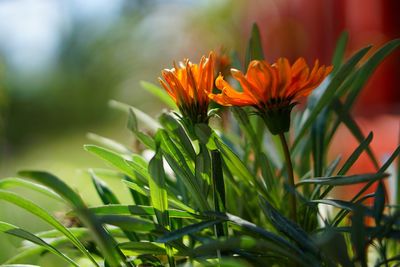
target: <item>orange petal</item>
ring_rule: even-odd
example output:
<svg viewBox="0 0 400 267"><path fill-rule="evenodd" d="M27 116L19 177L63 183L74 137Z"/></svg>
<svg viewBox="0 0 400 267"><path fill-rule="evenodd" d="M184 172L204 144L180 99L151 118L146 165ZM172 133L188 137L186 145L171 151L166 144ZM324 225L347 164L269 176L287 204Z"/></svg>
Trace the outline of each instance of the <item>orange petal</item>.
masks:
<svg viewBox="0 0 400 267"><path fill-rule="evenodd" d="M278 76L278 80L276 93L276 97L283 97L285 96L285 92L287 88L291 81L291 67L289 62L288 59L284 58L279 58L275 64Z"/></svg>
<svg viewBox="0 0 400 267"><path fill-rule="evenodd" d="M254 102L257 102L262 101L262 95L246 78L241 71L235 69L231 69L231 73L234 78L239 81L240 84L243 89L243 92L247 94L249 96L253 98Z"/></svg>
<svg viewBox="0 0 400 267"><path fill-rule="evenodd" d="M272 94L275 90L276 82L275 75L273 75L273 71L271 67L264 61L252 61L249 65L248 72L247 70L246 76L247 78L253 86L253 87L257 89L259 95L261 96L259 100L265 103L272 98Z"/></svg>

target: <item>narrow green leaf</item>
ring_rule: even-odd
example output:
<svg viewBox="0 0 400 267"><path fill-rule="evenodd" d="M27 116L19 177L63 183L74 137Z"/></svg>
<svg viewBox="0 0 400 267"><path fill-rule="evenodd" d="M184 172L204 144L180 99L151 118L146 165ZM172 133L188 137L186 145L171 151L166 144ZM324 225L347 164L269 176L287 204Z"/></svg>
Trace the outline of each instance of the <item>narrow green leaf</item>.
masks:
<svg viewBox="0 0 400 267"><path fill-rule="evenodd" d="M61 232L67 237L68 237L72 244L73 244L85 255L92 261L95 266L99 266L92 256L86 249L82 243L64 226L51 215L46 211L32 202L14 193L8 192L9 191L0 190L0 199L11 203L18 206L27 211L33 214L44 221L52 226L56 229Z"/></svg>
<svg viewBox="0 0 400 267"><path fill-rule="evenodd" d="M14 225L3 222L0 221L0 232L1 232L18 237L36 244L44 248L54 254L62 258L71 264L78 267L80 266L76 263L70 258L42 239L35 235L29 232Z"/></svg>
<svg viewBox="0 0 400 267"><path fill-rule="evenodd" d="M400 46L400 39L395 39L390 41L383 46L368 59L363 65L358 73L356 81L353 83L350 95L348 97L345 102L344 107L350 108L353 104L362 89L379 64L389 55Z"/></svg>
<svg viewBox="0 0 400 267"><path fill-rule="evenodd" d="M362 208L356 208L353 213L352 219L351 230L351 241L354 247L357 256L356 260L360 262L361 266L366 267L367 267L366 250L365 251L366 241L366 231L364 223L364 214Z"/></svg>
<svg viewBox="0 0 400 267"><path fill-rule="evenodd" d="M176 141L175 144L179 149L184 156L187 161L191 161L195 160L196 154L192 144L191 140L182 124L175 117L168 113L163 113L159 118L160 121L165 130L169 133L172 140Z"/></svg>
<svg viewBox="0 0 400 267"><path fill-rule="evenodd" d="M340 119L346 126L357 140L361 143L365 139L364 135L361 130L361 129L350 113L345 110L339 100L335 100L332 104L333 108L337 113ZM371 149L368 145L365 149L373 164L376 169L379 169L379 163Z"/></svg>
<svg viewBox="0 0 400 267"><path fill-rule="evenodd" d="M343 266L350 267L354 267L354 263L350 260L347 245L345 239L342 234L328 228L328 229L323 232L322 235L318 235L315 241L316 245L320 248L324 255L330 258L335 266L337 262Z"/></svg>
<svg viewBox="0 0 400 267"><path fill-rule="evenodd" d="M385 198L386 193L385 190L385 186L383 182L381 181L379 181L377 189L376 188L374 203L373 208L375 220L376 225L380 225L385 206L386 199Z"/></svg>
<svg viewBox="0 0 400 267"><path fill-rule="evenodd" d="M264 59L264 55L263 52L260 31L258 26L255 22L252 27L251 36L249 40L248 46L247 48L245 64L246 69L251 60L260 60Z"/></svg>
<svg viewBox="0 0 400 267"><path fill-rule="evenodd" d="M130 109L133 111L138 120L147 126L152 132L156 132L160 127L161 129L161 125L149 115L142 111L134 107L118 101L114 100L109 100L109 105L113 108L126 112L128 114Z"/></svg>
<svg viewBox="0 0 400 267"><path fill-rule="evenodd" d="M96 176L94 172L91 170L88 171L90 172L92 179L92 181L97 192L99 196L103 203L104 204L118 204L120 203L115 195L111 190L106 183Z"/></svg>
<svg viewBox="0 0 400 267"><path fill-rule="evenodd" d="M264 199L260 196L260 205L264 213L276 229L295 242L301 247L310 252L318 255L318 249L313 243L306 232L303 231L298 225L287 219L282 215Z"/></svg>
<svg viewBox="0 0 400 267"><path fill-rule="evenodd" d="M2 189L6 189L14 187L21 187L31 189L49 197L53 199L63 203L64 201L61 197L52 190L39 184L38 184L18 178L4 178L0 180L0 188Z"/></svg>
<svg viewBox="0 0 400 267"><path fill-rule="evenodd" d="M129 108L128 116L127 127L136 137L139 140L147 147L150 149L154 150L155 148L155 143L153 138L147 134L139 130L138 125L137 118L135 113L133 109Z"/></svg>
<svg viewBox="0 0 400 267"><path fill-rule="evenodd" d="M144 89L152 94L158 98L169 107L174 110L178 110L177 106L173 100L164 89L154 84L144 81L140 81L140 84Z"/></svg>
<svg viewBox="0 0 400 267"><path fill-rule="evenodd" d="M105 257L113 267L126 266L131 266L131 264L125 261L122 254L115 247L115 241L103 227L101 224L87 208L80 196L75 192L63 181L50 173L38 171L23 171L18 173L22 176L27 177L45 185L52 189L69 202L84 225L90 229L96 242L99 246ZM62 226L59 230L65 231L65 234L70 237L73 242L89 257L96 266L98 265L92 257L90 253L86 251L86 250L76 237L74 237L64 226L63 227L57 220L55 226Z"/></svg>
<svg viewBox="0 0 400 267"><path fill-rule="evenodd" d="M328 117L328 109L323 109L316 119L312 125L311 132L312 153L314 165L314 176L322 176L324 168L325 160L325 152L324 139L326 130L326 126Z"/></svg>
<svg viewBox="0 0 400 267"><path fill-rule="evenodd" d="M28 245L30 246L25 246L21 248L21 252L16 253L12 258L8 259L6 263L8 264L25 261L33 257L42 255L46 250L46 249L40 246L36 245ZM70 244L70 240L57 230L50 230L46 231L35 234L41 238L48 238L47 243L56 248L62 248ZM80 228L68 228L70 232L74 234L80 240L85 241L92 240L90 231L86 228L78 227ZM124 233L118 228L108 229L113 236L122 238L125 237Z"/></svg>
<svg viewBox="0 0 400 267"><path fill-rule="evenodd" d="M164 246L163 244L159 244L152 242L128 242L124 243L121 243L118 245L125 255L130 256L137 256L142 254L159 255L166 255L166 251Z"/></svg>
<svg viewBox="0 0 400 267"><path fill-rule="evenodd" d="M128 154L133 153L128 148L120 143L116 142L115 140L98 135L94 133L88 133L87 136L87 138L104 146L112 150L122 154Z"/></svg>
<svg viewBox="0 0 400 267"><path fill-rule="evenodd" d="M368 148L373 138L373 134L371 131L368 135L359 145L349 157L338 172L339 175L343 175L347 173L353 165L358 159L362 153L364 151Z"/></svg>
<svg viewBox="0 0 400 267"><path fill-rule="evenodd" d="M137 175L132 167L136 166L135 164L131 162L130 158L128 156L122 155L107 149L94 145L84 145L84 149L87 151L92 153L111 164L119 170L130 177L139 179L142 183L147 183L147 180L140 175ZM138 170L137 168L136 171Z"/></svg>
<svg viewBox="0 0 400 267"><path fill-rule="evenodd" d="M169 224L168 203L166 187L165 180L165 173L163 163L162 154L158 143L156 146L156 152L154 156L150 161L149 166L149 172L150 176L149 181L150 197L152 205L154 208L158 223L169 230Z"/></svg>
<svg viewBox="0 0 400 267"><path fill-rule="evenodd" d="M353 165L357 160L363 151L365 151L368 147L373 138L373 134L374 133L370 132L366 139L362 141L359 145L353 152L346 161L338 172L338 175L341 176L348 172L348 171ZM319 191L322 185L317 185L312 195L312 199L316 199L317 198L321 199L325 197L333 188L333 186L328 186L320 195Z"/></svg>
<svg viewBox="0 0 400 267"><path fill-rule="evenodd" d="M389 176L388 175L387 173L375 173L377 174L371 173L373 174L352 175L348 176L339 176L321 177L317 177L310 179L304 179L297 183L296 186L306 184L317 184L321 185L338 186L354 184L362 183L380 180Z"/></svg>
<svg viewBox="0 0 400 267"><path fill-rule="evenodd" d="M253 233L257 236L270 241L274 242L276 245L281 247L299 257L305 257L302 251L292 244L285 239L280 236L270 232L258 226L257 225L239 217L228 213L223 214L219 213L212 212L208 212L204 215L208 215L213 218L218 219L230 221L241 228L245 229Z"/></svg>
<svg viewBox="0 0 400 267"><path fill-rule="evenodd" d="M154 216L155 214L153 206L131 205L115 204L113 205L107 205L91 207L89 209L94 213L100 215L108 215L106 214L115 215L127 215L150 216ZM186 211L174 209L168 209L169 217L179 218L192 219L199 218L201 214L195 213L191 213Z"/></svg>
<svg viewBox="0 0 400 267"><path fill-rule="evenodd" d="M168 199L170 205L183 210L191 213L195 213L195 210L192 208L183 203L175 197L170 195L169 194ZM148 188L144 188L140 186L135 183L128 181L125 180L121 182L125 183L130 189L131 189L135 191L144 196L150 197L150 192Z"/></svg>
<svg viewBox="0 0 400 267"><path fill-rule="evenodd" d="M400 147L399 145L396 149L379 170L377 174L381 174L385 172L396 158L399 156L400 152ZM369 187L373 185L375 181L371 181L366 184L366 185L362 187L358 193L351 199L351 203L356 201L366 192ZM340 211L335 217L334 221L334 225L337 226L347 214L347 212L345 211Z"/></svg>
<svg viewBox="0 0 400 267"><path fill-rule="evenodd" d="M222 142L216 137L214 137L214 141L222 155L225 162L231 171L232 174L235 174L240 177L242 181L246 182L248 185L253 186L259 186L259 189L266 195L268 195L266 191L265 186L260 184L260 183L254 175L250 172L246 166L234 152L226 145Z"/></svg>
<svg viewBox="0 0 400 267"><path fill-rule="evenodd" d="M213 240L206 243L198 247L193 250L193 254L198 257L209 257L212 255L214 255L216 250L223 252L239 254L243 251L243 252L247 252L254 253L265 262L267 259L269 264L273 260L270 258L280 258L281 261L284 260L281 266L290 266L290 263L296 263L300 266L310 266L310 262L307 261L306 257L300 257L297 255L292 253L288 250L269 240L264 240L251 237L247 236L240 236L242 237L222 238L217 240ZM287 259L291 260L288 263Z"/></svg>
<svg viewBox="0 0 400 267"><path fill-rule="evenodd" d="M200 231L211 226L221 222L221 220L210 220L208 221L204 221L186 226L177 230L168 233L164 235L157 239L157 242L164 243L170 242L180 238L186 235L192 234Z"/></svg>
<svg viewBox="0 0 400 267"><path fill-rule="evenodd" d="M4 267L40 267L39 265L23 264L7 264L3 265L0 266Z"/></svg>
<svg viewBox="0 0 400 267"><path fill-rule="evenodd" d="M332 78L330 83L327 88L319 99L315 106L308 115L303 117L300 130L299 131L292 146L292 149L299 145L300 141L303 137L306 132L323 108L328 106L334 98L336 91L343 82L352 71L356 65L369 50L372 47L370 46L364 48L359 51L344 64Z"/></svg>
<svg viewBox="0 0 400 267"><path fill-rule="evenodd" d="M98 215L97 217L102 223L117 226L123 230L130 231L137 233L149 233L154 231L157 232L164 232L163 228L156 224L150 220L146 220L142 218L138 218L130 216L120 215Z"/></svg>
<svg viewBox="0 0 400 267"><path fill-rule="evenodd" d="M326 169L325 176L331 176L334 172L338 166L341 159L341 156L340 155L334 159L327 167Z"/></svg>
<svg viewBox="0 0 400 267"><path fill-rule="evenodd" d="M201 191L201 187L196 178L194 174L194 170L193 165L189 166L187 161L179 149L172 140L166 131L160 129L157 135L160 140L164 158L166 159L169 165L175 173L181 180L185 185L188 191L190 196L192 197L199 209L204 210L210 210L207 200Z"/></svg>
<svg viewBox="0 0 400 267"><path fill-rule="evenodd" d="M332 64L334 67L333 73L331 74L335 74L339 68L342 64L342 60L343 61L346 48L348 40L348 32L344 31L345 32L342 32L336 44L336 46L332 60Z"/></svg>

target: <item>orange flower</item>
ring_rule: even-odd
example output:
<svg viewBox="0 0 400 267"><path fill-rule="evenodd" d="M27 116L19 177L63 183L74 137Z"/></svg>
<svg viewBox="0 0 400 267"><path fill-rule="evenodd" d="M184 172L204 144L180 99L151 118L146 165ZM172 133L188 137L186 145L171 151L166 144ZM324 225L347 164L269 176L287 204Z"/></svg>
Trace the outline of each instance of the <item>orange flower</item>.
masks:
<svg viewBox="0 0 400 267"><path fill-rule="evenodd" d="M211 93L214 85L214 61L215 61L213 52L210 52L209 57L207 58L203 56L198 65L193 63L186 59L184 62L180 62L178 67L174 63L174 68L170 69L163 69L162 74L163 80L159 78L160 83L175 102L182 113L184 119L189 119L194 123L205 123L209 120L207 115L209 102L208 94Z"/></svg>
<svg viewBox="0 0 400 267"><path fill-rule="evenodd" d="M290 122L290 112L297 100L301 97L308 96L324 79L332 70L332 66L320 66L317 60L311 72L303 58L299 58L292 66L286 58L279 58L276 63L270 65L266 61L255 60L251 61L248 67L246 75L235 69L231 69L232 76L239 82L244 91L239 92L232 88L229 83L225 81L221 74L216 80L216 87L223 92L220 94L209 94L209 97L219 104L227 106L253 106L263 118L273 134L276 134L288 131Z"/></svg>

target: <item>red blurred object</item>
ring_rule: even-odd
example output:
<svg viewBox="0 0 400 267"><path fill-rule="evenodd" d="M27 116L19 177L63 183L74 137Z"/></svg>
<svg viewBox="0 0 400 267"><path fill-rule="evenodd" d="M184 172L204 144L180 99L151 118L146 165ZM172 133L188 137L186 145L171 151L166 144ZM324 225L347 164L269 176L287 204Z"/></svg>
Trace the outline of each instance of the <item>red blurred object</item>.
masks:
<svg viewBox="0 0 400 267"><path fill-rule="evenodd" d="M337 40L344 30L348 31L349 37L346 53L346 57L350 56L356 51L368 45L373 44L370 55L385 43L400 36L400 20L399 16L400 0L264 0L247 1L248 15L244 26L245 36L249 36L252 22L257 22L260 28L264 46L264 53L269 61L274 62L276 58L284 56L292 60L301 56L311 62L318 58L322 64L330 64ZM400 115L400 49L396 50L380 65L367 83L354 107L353 112L361 126L364 134L374 131L374 139L371 145L381 164L385 157L394 151L398 142L400 116L381 116L388 113ZM330 155L334 156L341 154L345 160L354 150L358 143L345 128L340 128L331 147ZM376 171L367 155L362 155L355 166L351 170L352 175ZM354 195L355 189L359 189L362 185L351 187L343 187L335 192L339 198L348 199ZM375 189L371 187L370 192Z"/></svg>
<svg viewBox="0 0 400 267"><path fill-rule="evenodd" d="M373 139L370 146L381 167L397 147L399 141L400 125L400 116L386 115L371 118L355 118L361 128L365 136L367 136L369 132L373 132ZM341 125L330 147L331 160L338 155L342 155L342 163L348 158L357 147L359 143L345 127ZM373 173L377 171L368 155L364 152L350 170L348 174ZM334 193L335 197L342 199L349 199L364 185L353 185L355 186L338 187ZM393 198L394 194L393 190L394 186L395 176L391 176L386 182L389 196ZM373 193L375 190L375 186L372 186L367 193Z"/></svg>
<svg viewBox="0 0 400 267"><path fill-rule="evenodd" d="M247 1L249 10L245 30L249 31L251 23L257 22L260 27L264 45L264 51L268 60L272 62L277 58L283 56L293 60L301 56L305 57L311 64L317 58L324 64L330 64L336 41L343 30L347 30L350 37L346 53L347 57L364 46L374 44L373 52L389 40L400 37L400 21L398 14L400 7L400 1L396 0L274 0L267 1ZM399 113L400 92L397 88L400 83L400 51L396 51L379 67L364 89L355 107L356 114L371 116L381 113Z"/></svg>

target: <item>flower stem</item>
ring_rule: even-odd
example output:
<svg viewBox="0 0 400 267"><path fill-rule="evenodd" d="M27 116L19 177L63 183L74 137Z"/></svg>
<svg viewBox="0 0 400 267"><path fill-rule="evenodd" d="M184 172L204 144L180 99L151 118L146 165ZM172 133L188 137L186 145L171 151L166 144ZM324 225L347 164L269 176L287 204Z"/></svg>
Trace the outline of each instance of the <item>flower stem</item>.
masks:
<svg viewBox="0 0 400 267"><path fill-rule="evenodd" d="M280 139L283 149L287 167L287 183L291 190L287 193L289 193L289 211L290 217L296 224L297 222L297 210L296 197L294 192L295 188L293 170L293 168L289 149L284 133L280 133L279 135Z"/></svg>

